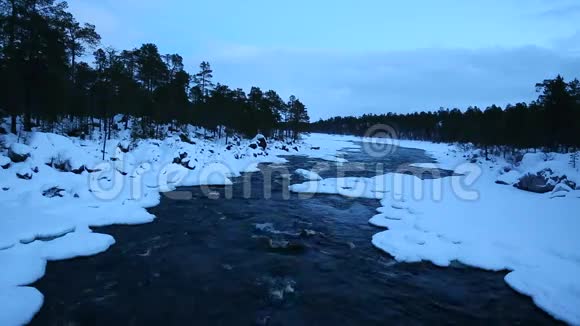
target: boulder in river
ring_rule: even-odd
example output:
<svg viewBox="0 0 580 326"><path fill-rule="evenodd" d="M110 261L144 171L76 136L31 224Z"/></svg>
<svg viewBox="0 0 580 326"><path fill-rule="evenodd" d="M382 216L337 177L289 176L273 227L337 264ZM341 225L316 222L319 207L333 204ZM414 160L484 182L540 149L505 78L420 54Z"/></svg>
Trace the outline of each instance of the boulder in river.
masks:
<svg viewBox="0 0 580 326"><path fill-rule="evenodd" d="M302 243L294 240L292 241L281 238L272 238L265 236L254 236L254 238L259 239L261 244L271 251L276 252L290 254L298 254L303 252L306 250L306 246Z"/></svg>

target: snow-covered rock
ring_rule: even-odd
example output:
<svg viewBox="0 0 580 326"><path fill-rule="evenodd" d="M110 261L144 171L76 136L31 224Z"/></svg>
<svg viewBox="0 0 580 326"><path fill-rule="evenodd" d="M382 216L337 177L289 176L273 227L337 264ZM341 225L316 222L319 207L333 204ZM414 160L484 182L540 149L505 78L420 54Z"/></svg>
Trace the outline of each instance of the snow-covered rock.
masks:
<svg viewBox="0 0 580 326"><path fill-rule="evenodd" d="M33 132L30 137L29 142L30 147L34 148L32 154L32 158L37 162L52 165L61 171L68 172L82 173L87 168L92 169L101 161L97 155L92 155L83 148L78 140L55 134L49 133ZM98 148L98 144L91 144L92 149ZM116 151L110 150L113 154Z"/></svg>
<svg viewBox="0 0 580 326"><path fill-rule="evenodd" d="M11 159L8 157L1 155L0 156L0 168L7 169L9 168L11 163Z"/></svg>
<svg viewBox="0 0 580 326"><path fill-rule="evenodd" d="M544 193L551 192L554 188L558 181L558 178L553 176L553 172L549 169L545 169L534 174L532 173L528 173L519 178L519 180L513 185L519 189L537 193Z"/></svg>
<svg viewBox="0 0 580 326"><path fill-rule="evenodd" d="M254 143L263 150L266 150L267 146L267 143L266 138L264 135L260 134L258 134L253 140Z"/></svg>
<svg viewBox="0 0 580 326"><path fill-rule="evenodd" d="M560 182L562 183L557 184L553 190L552 192L554 193L561 192L570 192L574 190L574 189L564 182Z"/></svg>
<svg viewBox="0 0 580 326"><path fill-rule="evenodd" d="M517 182L520 178L521 174L515 170L511 170L509 171L499 175L496 180L497 185L498 184L507 185L512 185Z"/></svg>
<svg viewBox="0 0 580 326"><path fill-rule="evenodd" d="M30 156L31 148L28 146L24 144L18 143L13 143L9 148L8 152L8 156L11 160L12 162L17 163L23 162L27 160Z"/></svg>
<svg viewBox="0 0 580 326"><path fill-rule="evenodd" d="M311 171L310 171L303 169L298 169L294 172L298 175L307 180L314 181L322 180L322 178L318 173Z"/></svg>
<svg viewBox="0 0 580 326"><path fill-rule="evenodd" d="M31 169L27 168L23 168L16 172L16 176L20 179L24 180L28 180L32 179L33 173L33 172Z"/></svg>

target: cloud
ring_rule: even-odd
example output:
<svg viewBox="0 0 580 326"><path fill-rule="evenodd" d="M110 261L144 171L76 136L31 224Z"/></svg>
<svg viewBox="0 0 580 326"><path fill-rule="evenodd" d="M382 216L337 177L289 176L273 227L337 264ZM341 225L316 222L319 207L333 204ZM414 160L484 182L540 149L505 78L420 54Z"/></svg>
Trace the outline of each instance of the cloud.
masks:
<svg viewBox="0 0 580 326"><path fill-rule="evenodd" d="M570 5L558 6L558 7L545 10L539 13L540 18L541 17L558 19L567 18L571 18L580 16L580 4L572 4Z"/></svg>
<svg viewBox="0 0 580 326"><path fill-rule="evenodd" d="M437 110L440 106L465 108L470 105L486 106L493 104L503 105L523 101L529 101L536 98L534 86L536 82L553 77L559 73L570 79L580 71L580 60L552 50L532 46L515 48L495 48L474 50L458 49L422 49L416 50L366 53L270 49L232 47L232 52L220 51L220 55L211 55L216 79L233 87L248 88L253 85L274 89L284 96L295 94L307 104L314 119L337 115L357 115L366 113L409 112L424 110Z"/></svg>

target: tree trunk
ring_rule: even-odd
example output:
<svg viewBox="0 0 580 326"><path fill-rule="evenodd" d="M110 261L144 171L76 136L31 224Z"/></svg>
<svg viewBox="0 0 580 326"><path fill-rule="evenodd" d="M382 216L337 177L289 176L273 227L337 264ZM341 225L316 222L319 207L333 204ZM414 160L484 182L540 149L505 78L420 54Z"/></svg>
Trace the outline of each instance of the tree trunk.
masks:
<svg viewBox="0 0 580 326"><path fill-rule="evenodd" d="M31 131L32 126L31 119L31 110L32 112L31 105L32 107L31 91L30 87L27 86L25 90L25 102L24 123L24 130L27 131Z"/></svg>
<svg viewBox="0 0 580 326"><path fill-rule="evenodd" d="M17 134L17 115L15 114L11 114L11 133L16 134Z"/></svg>

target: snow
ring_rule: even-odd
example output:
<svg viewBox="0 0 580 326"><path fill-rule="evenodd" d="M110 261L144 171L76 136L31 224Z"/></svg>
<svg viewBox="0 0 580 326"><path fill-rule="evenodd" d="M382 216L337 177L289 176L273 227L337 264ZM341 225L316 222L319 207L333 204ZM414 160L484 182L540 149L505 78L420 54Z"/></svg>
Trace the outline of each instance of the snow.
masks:
<svg viewBox="0 0 580 326"><path fill-rule="evenodd" d="M353 142L362 140L358 137L310 134L300 143L287 144L269 141L266 151L248 146L260 138L226 144L224 139L208 140L194 136L202 131L190 126L184 132L195 144L181 142L179 133L168 133L164 140L148 139L131 142L129 132L120 124L120 132L115 138L107 141L104 160L98 133L85 140L48 133L34 132L24 136L25 144L12 134L0 135L0 141L16 152L31 154L25 162L11 164L7 169L0 169L0 289L0 325L18 325L27 323L41 307L44 296L35 289L27 286L44 275L47 261L67 259L95 254L107 250L115 241L111 236L92 232L89 227L116 224L138 224L151 222L156 218L145 209L160 203L160 192L172 191L180 186L229 185L232 178L249 171L257 171L260 163L285 163L284 155L300 155L342 164L346 153L365 149ZM580 173L568 164L569 156L562 154L527 153L520 162L494 157L489 161L472 158L482 156L479 151L453 145L401 140L399 146L423 149L438 162L433 164L418 162L415 167L452 169L459 175L433 180L422 180L412 175L390 173L372 178L357 177L322 179L310 170L296 171L309 181L289 186L293 192L339 194L350 197L374 198L382 202L377 214L369 223L389 229L374 235L372 243L402 262L430 261L439 266L447 266L454 261L489 270L508 270L505 281L515 290L532 297L537 305L560 320L573 324L580 324L580 224L577 214L580 209L580 191L558 185L555 194L537 194L519 190L511 186L519 176L549 168L556 174L580 185ZM69 163L72 169L87 167L75 172L62 172L46 164L56 161ZM63 197L48 198L41 194L52 187L58 187ZM15 175L20 172L31 174L32 180L22 180ZM0 159L5 158L6 150L0 149ZM127 153L121 152L118 145L131 150ZM497 185L496 180L501 180L510 185Z"/></svg>
<svg viewBox="0 0 580 326"><path fill-rule="evenodd" d="M19 155L25 155L29 154L31 150L30 147L24 144L18 143L14 143L10 145L10 147L11 151Z"/></svg>
<svg viewBox="0 0 580 326"><path fill-rule="evenodd" d="M511 170L502 174L500 171L500 175L497 177L496 182L501 183L508 185L512 185L516 183L522 175L521 173L515 170Z"/></svg>
<svg viewBox="0 0 580 326"><path fill-rule="evenodd" d="M294 172L298 175L307 180L314 180L314 181L318 180L322 180L322 178L316 172L310 171L303 169L298 169Z"/></svg>
<svg viewBox="0 0 580 326"><path fill-rule="evenodd" d="M238 139L227 144L223 138L212 140L196 137L202 130L189 126L184 132L195 144L180 141L180 132L171 133L165 125L167 136L164 140L148 139L131 141L130 133L116 117L120 132L115 138L107 141L103 160L103 146L99 132L83 139L42 132L31 132L20 137L10 134L0 136L0 141L17 153L31 155L25 162L13 163L6 169L0 168L0 264L0 325L19 325L27 323L42 306L43 295L35 289L27 286L44 276L47 261L69 259L97 254L108 249L115 241L112 236L90 232L90 227L117 224L139 224L151 222L156 217L145 210L160 203L160 193L175 190L178 186L232 185L231 178L240 176L242 172L258 171L259 163L286 163L279 155L287 155L282 142L269 141L267 150L248 146L264 136L259 135L253 140ZM301 153L303 149L336 161L334 147L313 151L308 144L297 143L292 145ZM54 187L63 190L58 192L61 196L47 197L42 194ZM4 163L7 150L0 148L0 163ZM18 179L17 173L33 176L30 180ZM56 163L59 167L68 166L62 171L48 165ZM120 147L131 150L123 153Z"/></svg>
<svg viewBox="0 0 580 326"><path fill-rule="evenodd" d="M375 235L372 240L373 244L391 255L399 262L429 261L438 266L449 266L454 260L470 266L495 271L509 271L504 280L515 290L531 297L538 306L556 318L571 324L580 325L580 239L580 220L577 213L580 209L579 191L568 188L557 192L559 196L522 191L511 186L519 176L549 168L556 174L575 182L579 180L580 172L568 165L569 155L557 154L527 153L519 163L511 163L498 156L488 161L476 158L475 163L468 163L478 153L452 145L410 141L400 141L401 146L424 149L439 162L435 165L420 163L412 166L427 168L439 167L454 170L459 175L433 180L422 180L416 176L391 173L371 178L354 177L311 181L289 186L292 192L338 194L350 197L376 198L382 202L378 214L370 219L369 223L388 229ZM494 182L499 179L511 185L499 185ZM345 136L336 138L344 142ZM506 165L511 170L505 173Z"/></svg>
<svg viewBox="0 0 580 326"><path fill-rule="evenodd" d="M24 325L30 322L34 314L33 312L39 311L42 305L44 297L37 289L30 287L9 287L5 288L0 288L0 302L2 305L2 310L0 313L0 325Z"/></svg>
<svg viewBox="0 0 580 326"><path fill-rule="evenodd" d="M412 167L414 167L428 169L432 169L437 168L437 165L434 163L412 163L408 165Z"/></svg>
<svg viewBox="0 0 580 326"><path fill-rule="evenodd" d="M7 165L11 163L11 160L6 156L0 155L0 168Z"/></svg>

